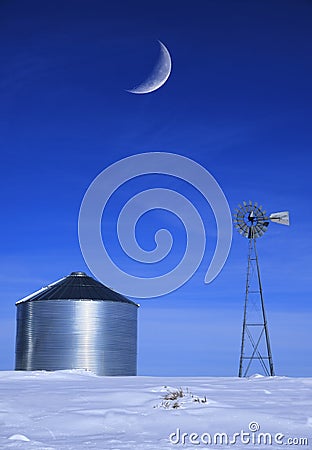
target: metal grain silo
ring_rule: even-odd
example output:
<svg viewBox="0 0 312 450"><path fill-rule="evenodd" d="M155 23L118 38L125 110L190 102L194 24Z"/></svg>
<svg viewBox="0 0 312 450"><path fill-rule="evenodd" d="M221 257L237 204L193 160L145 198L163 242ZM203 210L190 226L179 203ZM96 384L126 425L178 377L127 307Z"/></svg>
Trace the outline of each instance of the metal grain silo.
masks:
<svg viewBox="0 0 312 450"><path fill-rule="evenodd" d="M137 311L138 305L100 283L82 272L73 272L68 276L52 284L17 302L17 328L15 370L45 370L84 369L92 371L98 375L119 376L136 375L137 359Z"/></svg>

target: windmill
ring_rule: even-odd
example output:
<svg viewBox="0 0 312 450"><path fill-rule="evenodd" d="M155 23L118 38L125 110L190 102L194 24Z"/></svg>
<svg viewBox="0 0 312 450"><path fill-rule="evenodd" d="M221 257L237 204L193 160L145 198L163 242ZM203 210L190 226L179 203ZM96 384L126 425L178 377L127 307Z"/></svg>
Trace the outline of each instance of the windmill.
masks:
<svg viewBox="0 0 312 450"><path fill-rule="evenodd" d="M256 243L256 239L262 236L268 228L270 221L285 225L289 225L289 214L287 211L275 213L267 215L263 208L256 203L248 202L244 202L235 209L234 224L239 233L249 240L247 273L243 322L240 359L239 368L239 377L246 377L252 365L257 363L266 376L274 376L274 368L272 356L266 315L263 295Z"/></svg>

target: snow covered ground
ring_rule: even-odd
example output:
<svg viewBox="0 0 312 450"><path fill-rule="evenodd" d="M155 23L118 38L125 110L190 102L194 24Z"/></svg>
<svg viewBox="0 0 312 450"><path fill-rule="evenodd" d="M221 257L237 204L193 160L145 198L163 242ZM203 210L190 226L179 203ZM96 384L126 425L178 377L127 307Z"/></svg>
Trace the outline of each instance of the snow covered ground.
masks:
<svg viewBox="0 0 312 450"><path fill-rule="evenodd" d="M267 378L256 376L247 379L227 378L99 377L87 372L79 371L37 372L13 372L0 372L0 449L76 450L85 449L118 450L127 449L148 450L209 448L214 449L226 448L279 449L284 446L301 449L312 449L312 378L289 378L279 377Z"/></svg>

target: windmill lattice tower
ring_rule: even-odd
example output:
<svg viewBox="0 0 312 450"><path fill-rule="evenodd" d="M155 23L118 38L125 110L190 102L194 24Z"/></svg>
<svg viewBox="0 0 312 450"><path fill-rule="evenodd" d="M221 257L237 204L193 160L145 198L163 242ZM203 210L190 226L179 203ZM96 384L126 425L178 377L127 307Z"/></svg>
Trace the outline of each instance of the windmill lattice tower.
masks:
<svg viewBox="0 0 312 450"><path fill-rule="evenodd" d="M245 202L235 210L234 223L236 228L240 234L249 239L247 273L245 295L244 311L242 333L241 348L238 377L247 377L251 367L257 366L257 371L261 371L267 376L274 376L274 369L266 315L260 273L256 243L256 239L262 236L269 226L269 221L285 225L289 225L289 215L288 211L275 213L268 215L257 203Z"/></svg>

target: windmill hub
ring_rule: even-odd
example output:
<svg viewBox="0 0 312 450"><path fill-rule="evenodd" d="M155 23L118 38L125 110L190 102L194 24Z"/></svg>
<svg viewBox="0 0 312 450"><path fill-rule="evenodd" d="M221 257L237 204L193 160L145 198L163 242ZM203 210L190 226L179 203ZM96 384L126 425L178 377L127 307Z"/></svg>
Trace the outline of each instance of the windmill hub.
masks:
<svg viewBox="0 0 312 450"><path fill-rule="evenodd" d="M253 211L252 210L248 216L248 221L253 225L255 224L253 223L257 221L257 219Z"/></svg>

